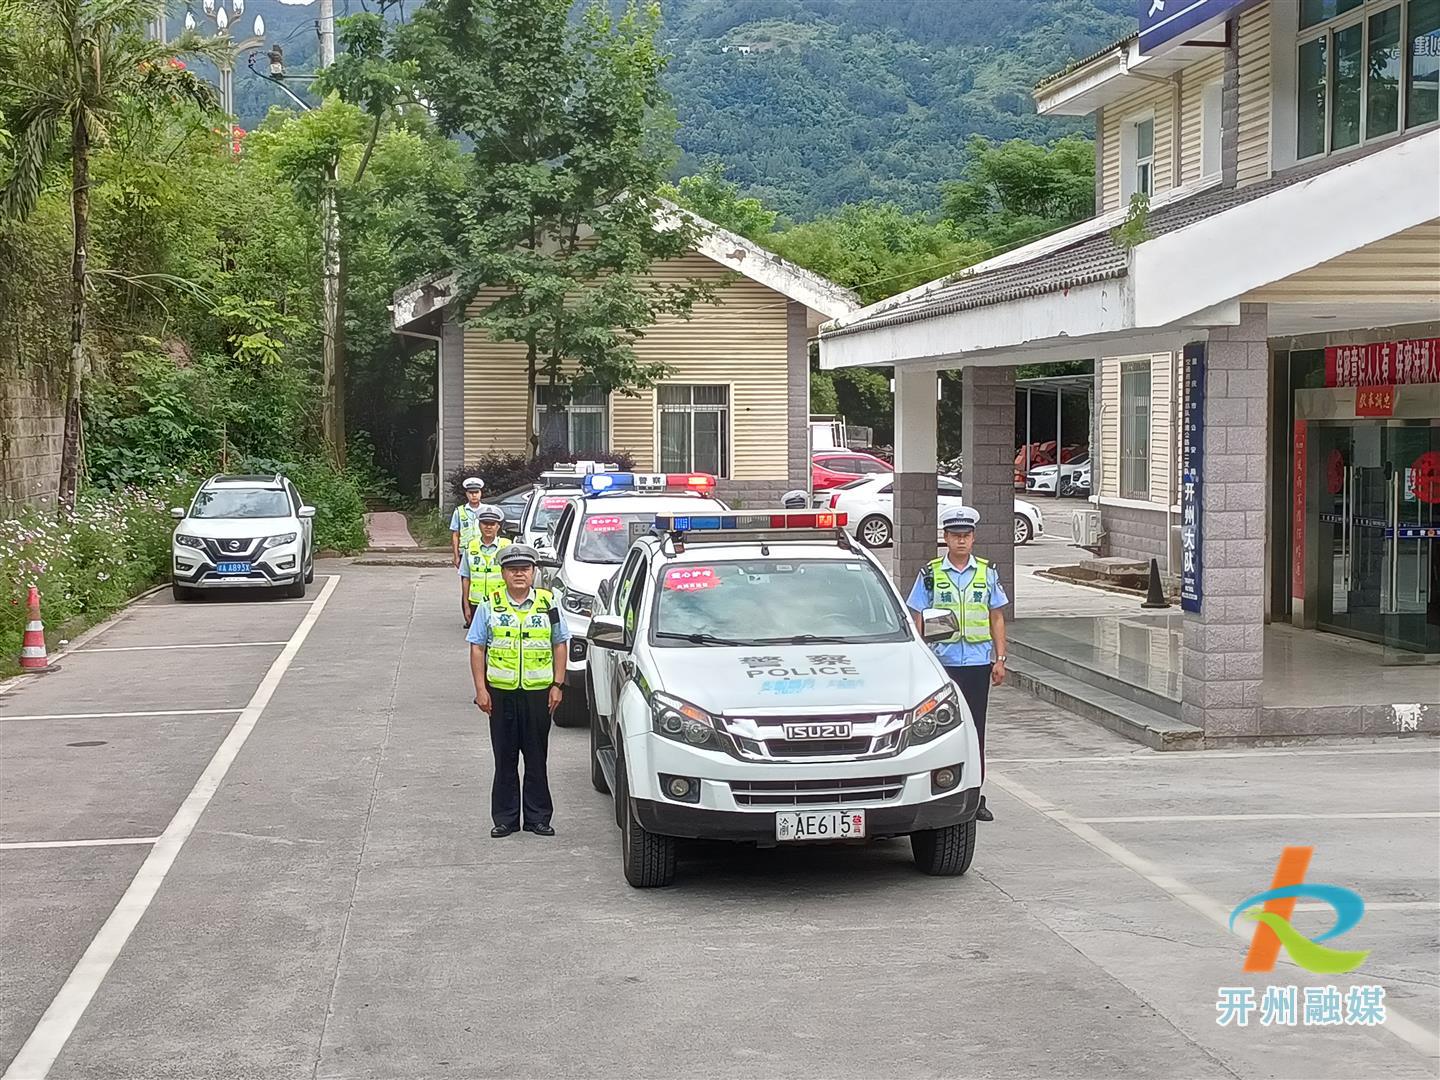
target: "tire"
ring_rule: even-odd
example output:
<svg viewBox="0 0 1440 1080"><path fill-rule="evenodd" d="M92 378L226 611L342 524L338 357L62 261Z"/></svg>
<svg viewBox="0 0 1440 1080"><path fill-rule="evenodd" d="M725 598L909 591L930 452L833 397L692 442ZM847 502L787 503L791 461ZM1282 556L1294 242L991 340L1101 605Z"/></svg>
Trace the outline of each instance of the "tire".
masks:
<svg viewBox="0 0 1440 1080"><path fill-rule="evenodd" d="M882 515L877 514L869 516L862 520L856 530L856 536L865 547L872 548L882 548L890 545L892 538L892 527L890 521Z"/></svg>
<svg viewBox="0 0 1440 1080"><path fill-rule="evenodd" d="M599 793L609 795L611 790L598 758L598 752L601 747L600 725L602 721L594 707L594 695L590 691L590 675L587 667L587 711L590 735L590 768L592 787Z"/></svg>
<svg viewBox="0 0 1440 1080"><path fill-rule="evenodd" d="M307 580L303 578L301 580L285 588L283 594L286 598L293 599L304 599L307 589Z"/></svg>
<svg viewBox="0 0 1440 1080"><path fill-rule="evenodd" d="M313 552L311 558L307 566L304 578L304 583L308 585L313 583L315 575Z"/></svg>
<svg viewBox="0 0 1440 1080"><path fill-rule="evenodd" d="M622 816L621 830L622 861L625 879L634 888L666 887L673 882L676 868L676 838L649 833L635 819L628 791L628 784L622 761L617 763L617 782L616 805Z"/></svg>
<svg viewBox="0 0 1440 1080"><path fill-rule="evenodd" d="M1014 516L1014 529L1015 535L1014 542L1016 546L1027 544L1032 540L1033 531L1029 519L1023 514L1016 512Z"/></svg>
<svg viewBox="0 0 1440 1080"><path fill-rule="evenodd" d="M198 590L172 581L172 596L175 601L180 602L186 602L198 599Z"/></svg>
<svg viewBox="0 0 1440 1080"><path fill-rule="evenodd" d="M975 845L976 823L973 818L963 823L943 828L912 833L910 838L914 860L921 872L931 876L961 876L968 870L972 862Z"/></svg>
<svg viewBox="0 0 1440 1080"><path fill-rule="evenodd" d="M578 728L586 725L588 721L588 694L582 689L578 691L567 686L563 693L561 702L554 714L554 722L557 726L565 728Z"/></svg>

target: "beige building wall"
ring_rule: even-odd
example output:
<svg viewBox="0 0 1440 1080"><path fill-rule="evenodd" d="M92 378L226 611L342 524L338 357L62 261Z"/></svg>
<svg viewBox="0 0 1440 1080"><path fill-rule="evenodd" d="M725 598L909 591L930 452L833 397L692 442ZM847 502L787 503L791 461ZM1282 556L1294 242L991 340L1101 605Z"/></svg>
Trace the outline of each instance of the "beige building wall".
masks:
<svg viewBox="0 0 1440 1080"><path fill-rule="evenodd" d="M1149 428L1149 493L1143 501L1155 504L1157 509L1168 507L1173 501L1172 459L1176 444L1174 405L1174 374L1178 359L1168 352L1106 358L1101 361L1101 459L1103 466L1099 495L1104 499L1120 499L1120 477L1121 368L1127 362L1150 360L1151 386Z"/></svg>
<svg viewBox="0 0 1440 1080"><path fill-rule="evenodd" d="M1271 12L1269 3L1243 12L1239 19L1237 33L1238 61L1237 187L1266 179L1271 175L1271 117L1272 101Z"/></svg>
<svg viewBox="0 0 1440 1080"><path fill-rule="evenodd" d="M1154 116L1154 138L1153 193L1157 194L1174 186L1176 147L1174 142L1175 91L1169 84L1152 84L1104 108L1096 121L1102 128L1100 169L1102 190L1102 213L1118 208L1125 202L1121 177L1124 128L1149 114Z"/></svg>
<svg viewBox="0 0 1440 1080"><path fill-rule="evenodd" d="M1222 81L1224 72L1224 57L1218 54L1185 68L1181 75L1180 163L1179 184L1189 184L1201 179L1205 131L1203 109L1205 87Z"/></svg>
<svg viewBox="0 0 1440 1080"><path fill-rule="evenodd" d="M730 387L730 480L784 479L787 475L787 382L788 302L785 296L732 272L699 254L693 253L656 268L652 276L659 283L677 284L688 279L703 279L718 288L718 302L697 304L689 320L667 318L647 330L635 347L641 363L664 362L674 370L664 381L674 383L724 384ZM524 452L527 394L524 346L494 342L480 329L465 332L465 460L491 452ZM656 395L652 389L631 397L613 393L609 402L610 449L632 453L639 469L658 471ZM469 313L477 314L496 294L478 296Z"/></svg>
<svg viewBox="0 0 1440 1080"><path fill-rule="evenodd" d="M1259 302L1330 303L1434 301L1440 294L1440 218L1352 251L1249 294L1242 300Z"/></svg>

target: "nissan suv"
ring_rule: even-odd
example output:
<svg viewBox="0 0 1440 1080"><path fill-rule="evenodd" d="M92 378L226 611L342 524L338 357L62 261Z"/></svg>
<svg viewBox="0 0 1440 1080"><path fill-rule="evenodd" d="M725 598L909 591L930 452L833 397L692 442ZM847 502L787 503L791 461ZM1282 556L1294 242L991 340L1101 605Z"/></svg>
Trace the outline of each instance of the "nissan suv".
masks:
<svg viewBox="0 0 1440 1080"><path fill-rule="evenodd" d="M170 511L177 521L172 543L172 589L176 601L194 599L201 590L253 587L283 590L286 597L302 598L314 575L313 519L316 508L303 503L294 485L282 475L215 475L202 484L188 508L176 507Z"/></svg>

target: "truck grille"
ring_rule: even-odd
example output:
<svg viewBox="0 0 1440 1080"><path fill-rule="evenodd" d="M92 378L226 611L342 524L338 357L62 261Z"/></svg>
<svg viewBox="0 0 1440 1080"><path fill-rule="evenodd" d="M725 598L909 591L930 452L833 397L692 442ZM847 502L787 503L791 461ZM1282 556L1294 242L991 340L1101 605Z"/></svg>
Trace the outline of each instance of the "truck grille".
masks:
<svg viewBox="0 0 1440 1080"><path fill-rule="evenodd" d="M872 758L892 756L899 752L902 733L899 718L892 715L866 716L803 716L779 720L767 719L725 718L725 726L741 758L757 761L788 761L828 758ZM785 721L814 723L847 722L852 728L850 737L831 739L789 739L785 737Z"/></svg>
<svg viewBox="0 0 1440 1080"><path fill-rule="evenodd" d="M835 805L895 799L900 795L904 780L902 775L868 778L838 779L812 779L789 781L730 781L730 787L736 803L743 806L790 806Z"/></svg>

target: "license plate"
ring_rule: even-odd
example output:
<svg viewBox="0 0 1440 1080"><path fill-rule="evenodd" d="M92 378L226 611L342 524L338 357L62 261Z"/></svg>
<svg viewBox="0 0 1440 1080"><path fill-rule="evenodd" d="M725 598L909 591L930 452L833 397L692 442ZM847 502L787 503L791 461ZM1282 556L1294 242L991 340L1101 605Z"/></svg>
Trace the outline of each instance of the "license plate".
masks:
<svg viewBox="0 0 1440 1080"><path fill-rule="evenodd" d="M219 562L216 567L218 573L225 574L246 574L250 573L252 564L249 562Z"/></svg>
<svg viewBox="0 0 1440 1080"><path fill-rule="evenodd" d="M785 739L789 741L836 739L848 739L851 735L851 722L813 722L815 723L784 724Z"/></svg>
<svg viewBox="0 0 1440 1080"><path fill-rule="evenodd" d="M836 811L777 812L776 817L776 841L818 841L857 838L865 837L865 812L861 810Z"/></svg>

